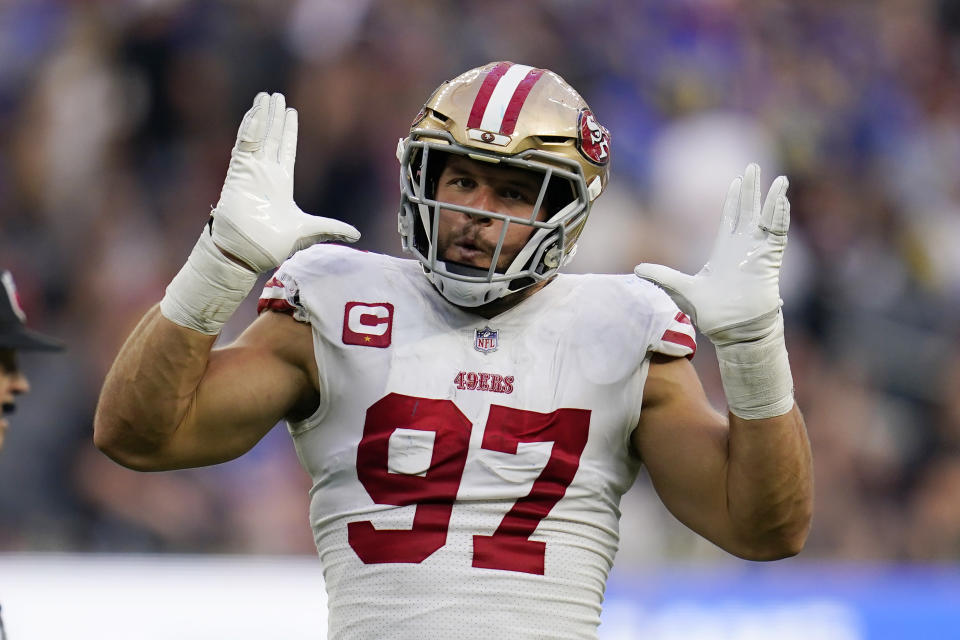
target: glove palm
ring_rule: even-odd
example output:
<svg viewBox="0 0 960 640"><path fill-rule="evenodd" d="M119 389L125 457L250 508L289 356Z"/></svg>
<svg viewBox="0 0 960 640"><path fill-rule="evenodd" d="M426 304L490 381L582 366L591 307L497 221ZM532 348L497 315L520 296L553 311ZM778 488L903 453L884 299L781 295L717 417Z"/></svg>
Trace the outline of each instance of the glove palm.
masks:
<svg viewBox="0 0 960 640"><path fill-rule="evenodd" d="M660 265L642 263L635 268L635 274L658 285L666 291L680 308L691 317L701 332L717 345L753 340L764 337L775 329L781 301L779 295L779 274L789 226L789 202L785 194L788 184L786 177L780 176L774 180L762 207L759 182L760 168L755 164L749 164L743 178L739 177L732 182L724 202L721 226L709 260L696 275L688 275Z"/></svg>
<svg viewBox="0 0 960 640"><path fill-rule="evenodd" d="M212 239L220 250L238 259L256 272L264 272L276 267L295 252L318 242L335 241L354 242L361 236L353 226L333 219L311 215L300 210L293 200L293 181L298 125L297 110L286 108L284 95L259 93L241 123L218 204L212 214Z"/></svg>

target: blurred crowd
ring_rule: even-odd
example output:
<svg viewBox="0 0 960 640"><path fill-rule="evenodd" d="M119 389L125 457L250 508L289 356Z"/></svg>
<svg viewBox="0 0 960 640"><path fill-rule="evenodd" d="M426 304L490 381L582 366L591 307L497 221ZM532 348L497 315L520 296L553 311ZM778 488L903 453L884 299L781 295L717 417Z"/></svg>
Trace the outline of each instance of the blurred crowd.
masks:
<svg viewBox="0 0 960 640"><path fill-rule="evenodd" d="M627 272L640 260L696 271L708 255L727 183L751 161L760 162L767 182L780 172L789 176L793 220L782 285L791 362L814 453L817 504L805 559L948 561L960 557L960 41L960 0L607 0L469 1L385 0L197 0L5 0L0 8L0 265L14 272L31 325L68 342L66 354L23 358L35 390L23 400L0 458L0 551L31 550L314 553L307 518L308 479L281 424L243 459L208 469L141 475L115 465L91 446L92 418L99 386L124 337L181 266L218 197L239 120L258 90L282 91L301 114L295 200L306 211L342 219L361 229L360 248L399 255L397 141L434 87L463 70L500 58L550 68L577 87L612 134L613 178L587 225L573 271ZM622 562L630 566L667 559L721 559L723 555L671 520L644 476L624 499ZM712 349L703 338L694 361L717 408L725 406ZM255 308L248 300L224 331L227 341L254 318Z"/></svg>

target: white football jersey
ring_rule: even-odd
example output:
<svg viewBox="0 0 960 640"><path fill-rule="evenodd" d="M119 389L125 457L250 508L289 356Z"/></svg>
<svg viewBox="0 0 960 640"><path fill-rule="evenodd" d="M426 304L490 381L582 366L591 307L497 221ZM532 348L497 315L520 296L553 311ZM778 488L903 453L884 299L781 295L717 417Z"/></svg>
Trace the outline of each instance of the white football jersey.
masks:
<svg viewBox="0 0 960 640"><path fill-rule="evenodd" d="M290 258L266 285L260 307L287 312L312 326L322 405L309 419L289 425L301 463L312 476L310 518L329 596L329 639L338 640L596 638L606 579L618 547L619 500L636 478L640 461L630 453L629 438L638 421L650 352L691 357L695 348L693 326L661 289L632 275L559 275L542 290L490 320L451 305L433 289L416 262L329 245L316 245Z"/></svg>

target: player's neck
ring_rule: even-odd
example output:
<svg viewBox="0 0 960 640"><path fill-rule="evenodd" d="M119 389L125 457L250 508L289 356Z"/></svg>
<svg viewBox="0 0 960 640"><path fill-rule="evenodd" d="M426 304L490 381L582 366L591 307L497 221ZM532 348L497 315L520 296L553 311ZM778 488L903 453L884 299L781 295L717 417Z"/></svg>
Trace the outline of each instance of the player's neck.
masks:
<svg viewBox="0 0 960 640"><path fill-rule="evenodd" d="M457 306L467 312L489 319L501 314L516 306L528 298L548 284L554 279L550 278L551 279L542 281L518 291L476 307L465 307L458 305Z"/></svg>

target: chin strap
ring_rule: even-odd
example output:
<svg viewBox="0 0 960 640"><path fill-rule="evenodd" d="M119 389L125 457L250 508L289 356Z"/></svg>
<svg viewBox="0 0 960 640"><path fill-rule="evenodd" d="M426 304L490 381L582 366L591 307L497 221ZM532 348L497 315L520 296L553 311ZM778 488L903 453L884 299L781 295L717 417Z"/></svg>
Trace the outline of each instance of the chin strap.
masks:
<svg viewBox="0 0 960 640"><path fill-rule="evenodd" d="M435 270L427 274L442 296L453 304L464 307L476 307L504 296L509 292L509 282L498 282L494 283L482 282L469 282L451 278ZM437 262L444 267L444 271L450 271L449 267L442 261Z"/></svg>

